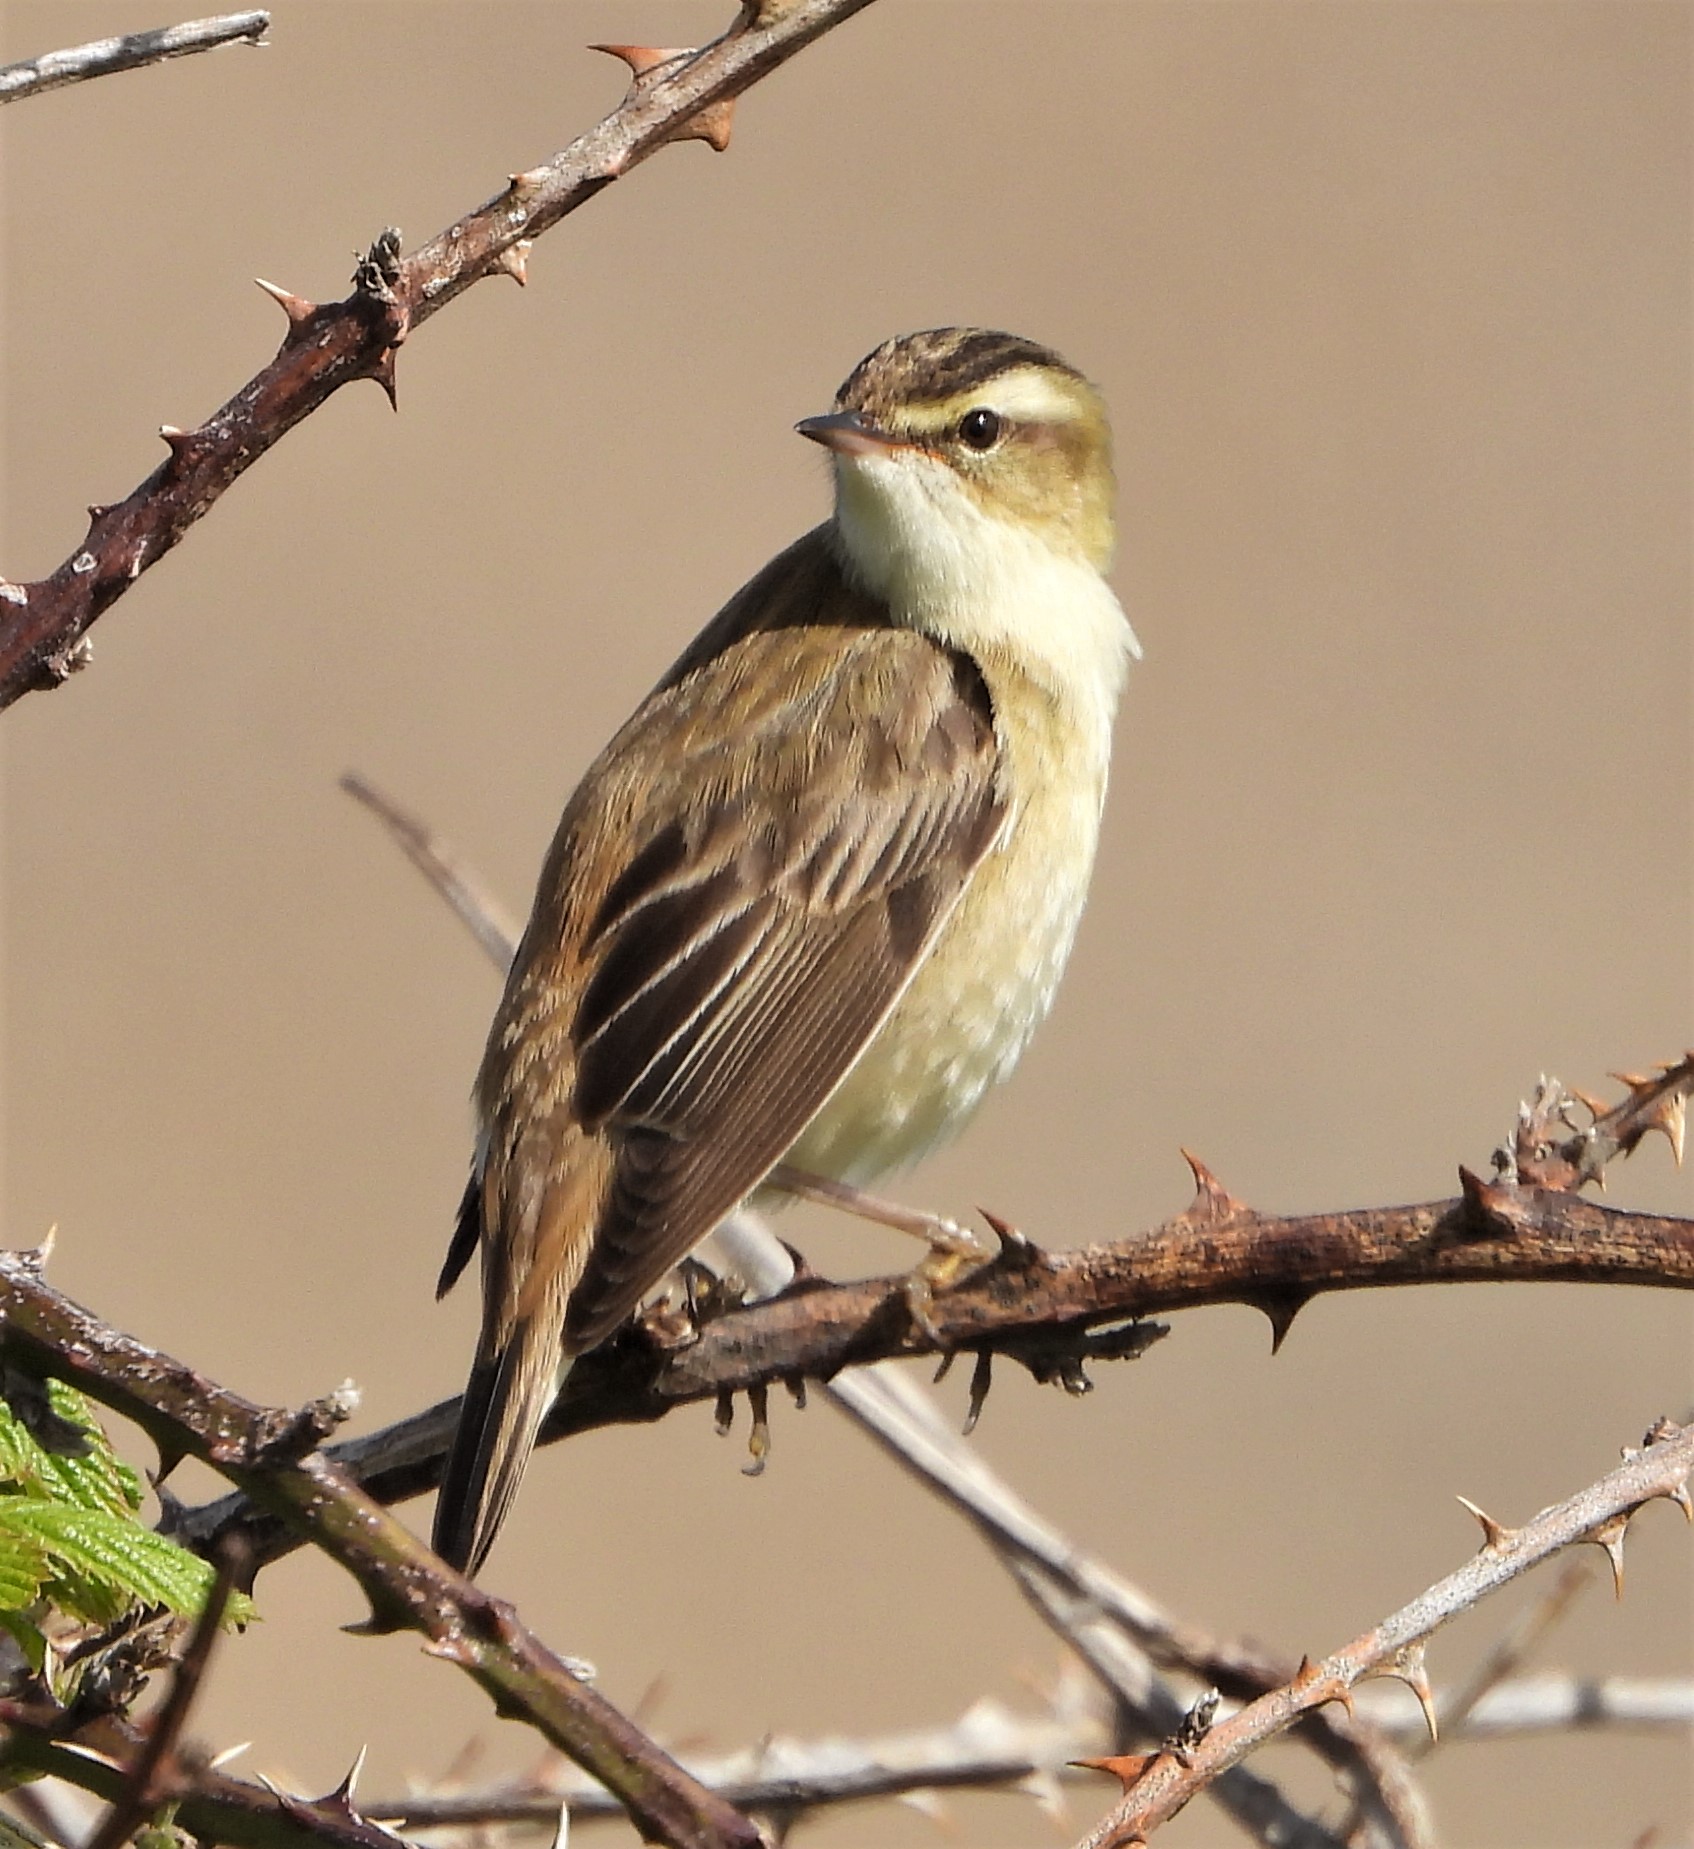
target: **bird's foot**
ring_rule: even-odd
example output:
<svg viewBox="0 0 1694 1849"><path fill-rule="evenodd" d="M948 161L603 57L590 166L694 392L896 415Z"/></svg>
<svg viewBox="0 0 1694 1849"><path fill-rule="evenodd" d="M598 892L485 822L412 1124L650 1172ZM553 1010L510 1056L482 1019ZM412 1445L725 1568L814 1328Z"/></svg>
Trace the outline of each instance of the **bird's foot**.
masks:
<svg viewBox="0 0 1694 1849"><path fill-rule="evenodd" d="M925 1257L903 1280L903 1295L912 1324L932 1346L943 1347L943 1339L933 1317L935 1298L1001 1255L952 1219L886 1199L849 1184L782 1165L771 1174L769 1181L796 1196L829 1206L924 1240L929 1249Z"/></svg>

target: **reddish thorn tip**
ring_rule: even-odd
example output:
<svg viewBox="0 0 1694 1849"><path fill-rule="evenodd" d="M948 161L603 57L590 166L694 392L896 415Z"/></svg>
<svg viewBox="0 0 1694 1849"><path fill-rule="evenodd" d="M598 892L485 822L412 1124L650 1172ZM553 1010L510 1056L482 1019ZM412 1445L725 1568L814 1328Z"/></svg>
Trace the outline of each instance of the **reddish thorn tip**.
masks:
<svg viewBox="0 0 1694 1849"><path fill-rule="evenodd" d="M691 57L697 48L655 47L624 44L600 43L590 45L588 49L617 58L628 67L637 83L665 65Z"/></svg>
<svg viewBox="0 0 1694 1849"><path fill-rule="evenodd" d="M262 278L255 278L256 285L281 306L292 328L298 326L316 312L316 304Z"/></svg>

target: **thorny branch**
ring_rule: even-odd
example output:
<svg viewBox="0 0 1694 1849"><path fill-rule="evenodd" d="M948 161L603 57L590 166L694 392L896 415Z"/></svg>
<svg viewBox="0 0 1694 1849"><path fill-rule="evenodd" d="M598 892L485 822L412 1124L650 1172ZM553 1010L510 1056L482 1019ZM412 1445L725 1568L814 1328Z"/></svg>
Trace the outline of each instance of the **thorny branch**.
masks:
<svg viewBox="0 0 1694 1849"><path fill-rule="evenodd" d="M235 1849L397 1849L391 1836L355 1812L348 1782L323 1798L305 1800L228 1777L213 1766L197 1770L174 1803L174 1820L181 1830L205 1843L231 1845ZM120 1804L129 1775L123 1768L142 1748L135 1728L111 1716L92 1726L49 1701L0 1700L0 1725L6 1730L2 1762L9 1777L33 1773ZM21 1809L33 1798L38 1811L49 1810L44 1800L52 1785L33 1784L10 1793L10 1802ZM76 1840L64 1826L62 1802L46 1816L54 1843ZM603 1800L621 1813L621 1806L603 1791Z"/></svg>
<svg viewBox="0 0 1694 1849"><path fill-rule="evenodd" d="M1283 1217L1261 1214L1227 1199L1203 1171L1191 1208L1144 1236L1067 1251L1047 1251L1022 1242L927 1306L928 1329L915 1322L902 1275L841 1283L803 1277L784 1297L726 1311L680 1332L666 1319L631 1327L576 1365L540 1436L543 1445L608 1425L652 1422L687 1404L804 1380L824 1380L873 1360L1006 1349L1048 1378L1069 1378L1127 1323L1206 1304L1244 1303L1264 1311L1279 1342L1300 1306L1327 1291L1459 1282L1560 1281L1694 1288L1694 1221L1612 1210L1569 1194L1468 1181L1458 1199L1405 1207ZM380 1503L401 1501L435 1487L459 1406L452 1399L328 1453ZM249 1513L228 1498L186 1516L181 1537L199 1547ZM297 1543L267 1524L252 1535L261 1560L273 1558Z"/></svg>
<svg viewBox="0 0 1694 1849"><path fill-rule="evenodd" d="M53 687L87 663L90 626L141 574L172 548L244 471L340 387L358 379L375 379L393 400L396 352L411 332L476 282L499 273L523 281L532 240L669 142L695 137L726 146L732 101L816 38L870 4L872 0L747 0L728 32L698 51L657 54L640 47L610 47L634 74L629 94L602 122L548 162L512 176L505 190L405 257L397 230L384 231L355 271L353 292L341 302L319 305L267 284L288 319L288 331L274 360L211 417L194 429L161 428L169 453L164 463L120 503L92 508L88 535L48 578L28 585L0 582L0 709L33 690Z"/></svg>
<svg viewBox="0 0 1694 1849"><path fill-rule="evenodd" d="M1165 1750L1108 1764L1125 1785L1124 1797L1076 1849L1127 1849L1177 1813L1208 1782L1308 1712L1331 1701L1349 1704L1354 1687L1368 1676L1389 1675L1408 1683L1433 1726L1433 1697L1424 1662L1424 1642L1438 1627L1506 1583L1569 1546L1590 1541L1606 1551L1621 1591L1624 1535L1630 1518L1651 1499L1673 1500L1694 1521L1688 1478L1694 1466L1694 1425L1680 1428L1661 1420L1647 1434L1640 1449L1626 1448L1622 1465L1595 1484L1513 1529L1474 1509L1485 1536L1482 1548L1469 1563L1320 1663L1305 1662L1287 1685L1254 1701L1179 1753Z"/></svg>
<svg viewBox="0 0 1694 1849"><path fill-rule="evenodd" d="M965 1788L1011 1787L1056 1815L1058 1788L1078 1785L1087 1776L1068 1762L1103 1754L1114 1744L1115 1708L1074 1675L1062 1678L1047 1712L1019 1713L993 1700L980 1701L951 1725L863 1739L771 1737L740 1751L684 1758L689 1773L741 1809L756 1814L791 1804L812 1810L869 1800ZM626 1816L615 1797L560 1758L511 1783L460 1792L449 1783L359 1805L372 1821L331 1812L329 1798L303 1805L214 1770L201 1771L175 1818L191 1836L251 1849L395 1849L383 1826L412 1832L509 1824L552 1830L562 1804L569 1807L572 1827ZM1548 1732L1672 1730L1694 1727L1694 1684L1684 1678L1583 1677L1545 1672L1499 1685L1456 1727L1445 1719L1458 1692L1436 1691L1444 1739L1501 1739ZM7 1762L111 1798L122 1786L121 1768L60 1741L67 1715L49 1705L0 1701L0 1724L7 1728ZM1407 1746L1428 1733L1407 1690L1371 1683L1357 1694L1360 1712ZM47 1818L53 1841L71 1841L70 1819ZM123 1752L136 1749L132 1730L123 1730ZM32 1796L52 1787L25 1787Z"/></svg>
<svg viewBox="0 0 1694 1849"><path fill-rule="evenodd" d="M271 18L267 11L247 11L101 40L0 67L0 105L105 75L139 68L239 42L260 45Z"/></svg>
<svg viewBox="0 0 1694 1849"><path fill-rule="evenodd" d="M1163 1614L1153 1601L1083 1554L1031 1511L985 1463L943 1428L933 1402L900 1373L871 1365L830 1383L828 1394L923 1482L972 1520L1001 1555L1038 1611L1076 1648L1118 1699L1119 1723L1152 1737L1185 1733L1179 1702L1153 1665L1181 1668L1241 1701L1268 1694L1293 1673L1258 1649L1220 1645ZM1571 1189L1603 1176L1609 1158L1632 1151L1651 1128L1664 1133L1682 1162L1686 1094L1694 1080L1694 1058L1651 1078L1622 1075L1629 1097L1615 1108L1584 1098L1594 1124L1582 1132L1557 1081L1542 1080L1534 1103L1519 1112L1515 1145L1496 1165L1515 1185L1527 1179ZM1350 1703L1347 1725L1310 1711L1296 1723L1353 1788L1357 1810L1375 1841L1412 1849L1431 1840L1429 1820L1408 1768L1379 1735L1354 1723ZM514 942L482 887L424 825L358 778L343 785L371 807L500 968L509 964ZM1225 1773L1218 1796L1261 1840L1318 1845L1336 1840L1288 1807L1276 1788L1236 1767ZM792 1282L793 1262L752 1216L736 1216L718 1237L758 1297L770 1298ZM1188 1215L1202 1224L1246 1212L1195 1162L1197 1198ZM1476 1680L1458 1697L1460 1719L1530 1646L1527 1635L1504 1644L1490 1659L1487 1681ZM1278 1343L1305 1297L1284 1291L1266 1303ZM1034 1249L996 1224L1003 1241L1002 1261L1027 1266ZM761 1465L768 1442L762 1390L755 1396L754 1462ZM985 1383L983 1349L971 1400L973 1421ZM1466 1200L1487 1199L1483 1184L1466 1175ZM1081 1368L1059 1377L1074 1389Z"/></svg>
<svg viewBox="0 0 1694 1849"><path fill-rule="evenodd" d="M1694 1221L1609 1210L1563 1190L1486 1182L1462 1169L1458 1199L1406 1207L1284 1217L1258 1213L1236 1200L1191 1156L1197 1191L1189 1208L1150 1233L1111 1244L1049 1252L1005 1228L999 1260L932 1299L922 1320L914 1318L904 1276L832 1284L807 1273L782 1295L744 1307L709 1305L707 1317L681 1326L669 1315L631 1327L576 1364L540 1435L542 1445L611 1424L652 1422L682 1404L816 1379L879 1360L973 1350L979 1359L973 1409L996 1351L1076 1393L1087 1389L1086 1362L1141 1352L1153 1332L1141 1319L1207 1304L1244 1303L1265 1313L1278 1348L1302 1306L1324 1291L1467 1281L1582 1281L1694 1288ZM331 1450L330 1455L380 1503L401 1501L434 1488L459 1414L456 1398ZM377 816L498 967L510 961L514 938L483 887L435 833L360 776L343 784ZM1676 1108L1694 1086L1693 1054L1650 1079L1627 1079L1629 1097L1613 1110L1593 1102L1597 1128L1626 1151L1656 1127L1680 1154ZM298 1544L291 1531L231 1497L182 1514L176 1533L203 1549L234 1523L245 1526L260 1559L273 1559ZM1519 1113L1518 1132L1538 1148L1557 1140L1536 1110L1552 1093L1544 1080L1537 1106Z"/></svg>
<svg viewBox="0 0 1694 1849"><path fill-rule="evenodd" d="M1070 1762L1102 1754L1114 1733L1113 1703L1079 1691L1073 1680L1056 1689L1050 1712L1019 1713L992 1699L980 1701L950 1725L858 1739L834 1737L812 1740L774 1736L734 1752L686 1757L689 1771L740 1808L757 1814L791 1803L811 1810L874 1799L966 1788L1012 1787L1048 1809L1054 1808L1054 1786L1073 1787L1089 1777ZM1662 1730L1683 1733L1694 1723L1694 1684L1685 1678L1583 1677L1547 1672L1500 1684L1456 1727L1443 1720L1443 1740L1516 1738L1549 1732ZM509 1783L462 1791L442 1786L368 1803L369 1814L408 1832L512 1824L551 1829L562 1804L569 1805L572 1826L623 1816L622 1808L602 1789L563 1762ZM1373 1684L1357 1692L1359 1712L1404 1747L1428 1739L1426 1726L1407 1691ZM1444 1718L1459 1692L1436 1689L1436 1706Z"/></svg>
<svg viewBox="0 0 1694 1849"><path fill-rule="evenodd" d="M0 1307L7 1361L23 1370L56 1375L138 1424L160 1449L162 1472L186 1454L201 1458L238 1486L255 1506L291 1526L354 1576L371 1604L368 1631L411 1628L424 1635L427 1652L457 1664L488 1692L500 1712L523 1719L615 1792L646 1835L688 1849L755 1849L760 1837L750 1821L696 1783L525 1627L512 1609L450 1570L316 1447L352 1406L348 1395L331 1396L296 1413L257 1407L186 1366L110 1328L45 1284L40 1253L0 1251Z"/></svg>

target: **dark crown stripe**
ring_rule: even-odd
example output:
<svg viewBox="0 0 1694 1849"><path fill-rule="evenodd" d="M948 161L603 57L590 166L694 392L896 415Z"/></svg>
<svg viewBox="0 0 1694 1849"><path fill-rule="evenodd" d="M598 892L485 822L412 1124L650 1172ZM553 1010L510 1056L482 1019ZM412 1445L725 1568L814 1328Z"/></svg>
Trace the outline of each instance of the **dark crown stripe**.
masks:
<svg viewBox="0 0 1694 1849"><path fill-rule="evenodd" d="M1080 378L1054 351L1023 337L988 329L944 328L899 337L878 348L856 367L838 392L837 405L844 410L871 411L894 404L949 399L1020 365L1055 369Z"/></svg>

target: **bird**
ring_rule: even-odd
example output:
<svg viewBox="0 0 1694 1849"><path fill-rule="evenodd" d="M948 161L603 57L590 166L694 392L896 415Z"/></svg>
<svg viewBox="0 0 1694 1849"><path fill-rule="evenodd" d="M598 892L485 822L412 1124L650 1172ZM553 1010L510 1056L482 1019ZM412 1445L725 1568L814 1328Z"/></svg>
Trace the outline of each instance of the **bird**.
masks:
<svg viewBox="0 0 1694 1849"><path fill-rule="evenodd" d="M436 1293L445 1296L480 1248L483 1304L479 1340L438 1497L432 1542L441 1559L474 1577L508 1512L543 1420L573 1361L605 1341L691 1248L781 1168L856 1186L903 1168L949 1138L1012 1068L1052 1002L1084 905L1099 836L1116 706L1138 641L1107 579L1115 536L1112 440L1101 392L1052 349L990 328L947 327L889 339L852 370L828 411L794 427L830 453L834 512L765 565L714 617L596 758L565 807L490 1031L475 1088L476 1156Z"/></svg>

